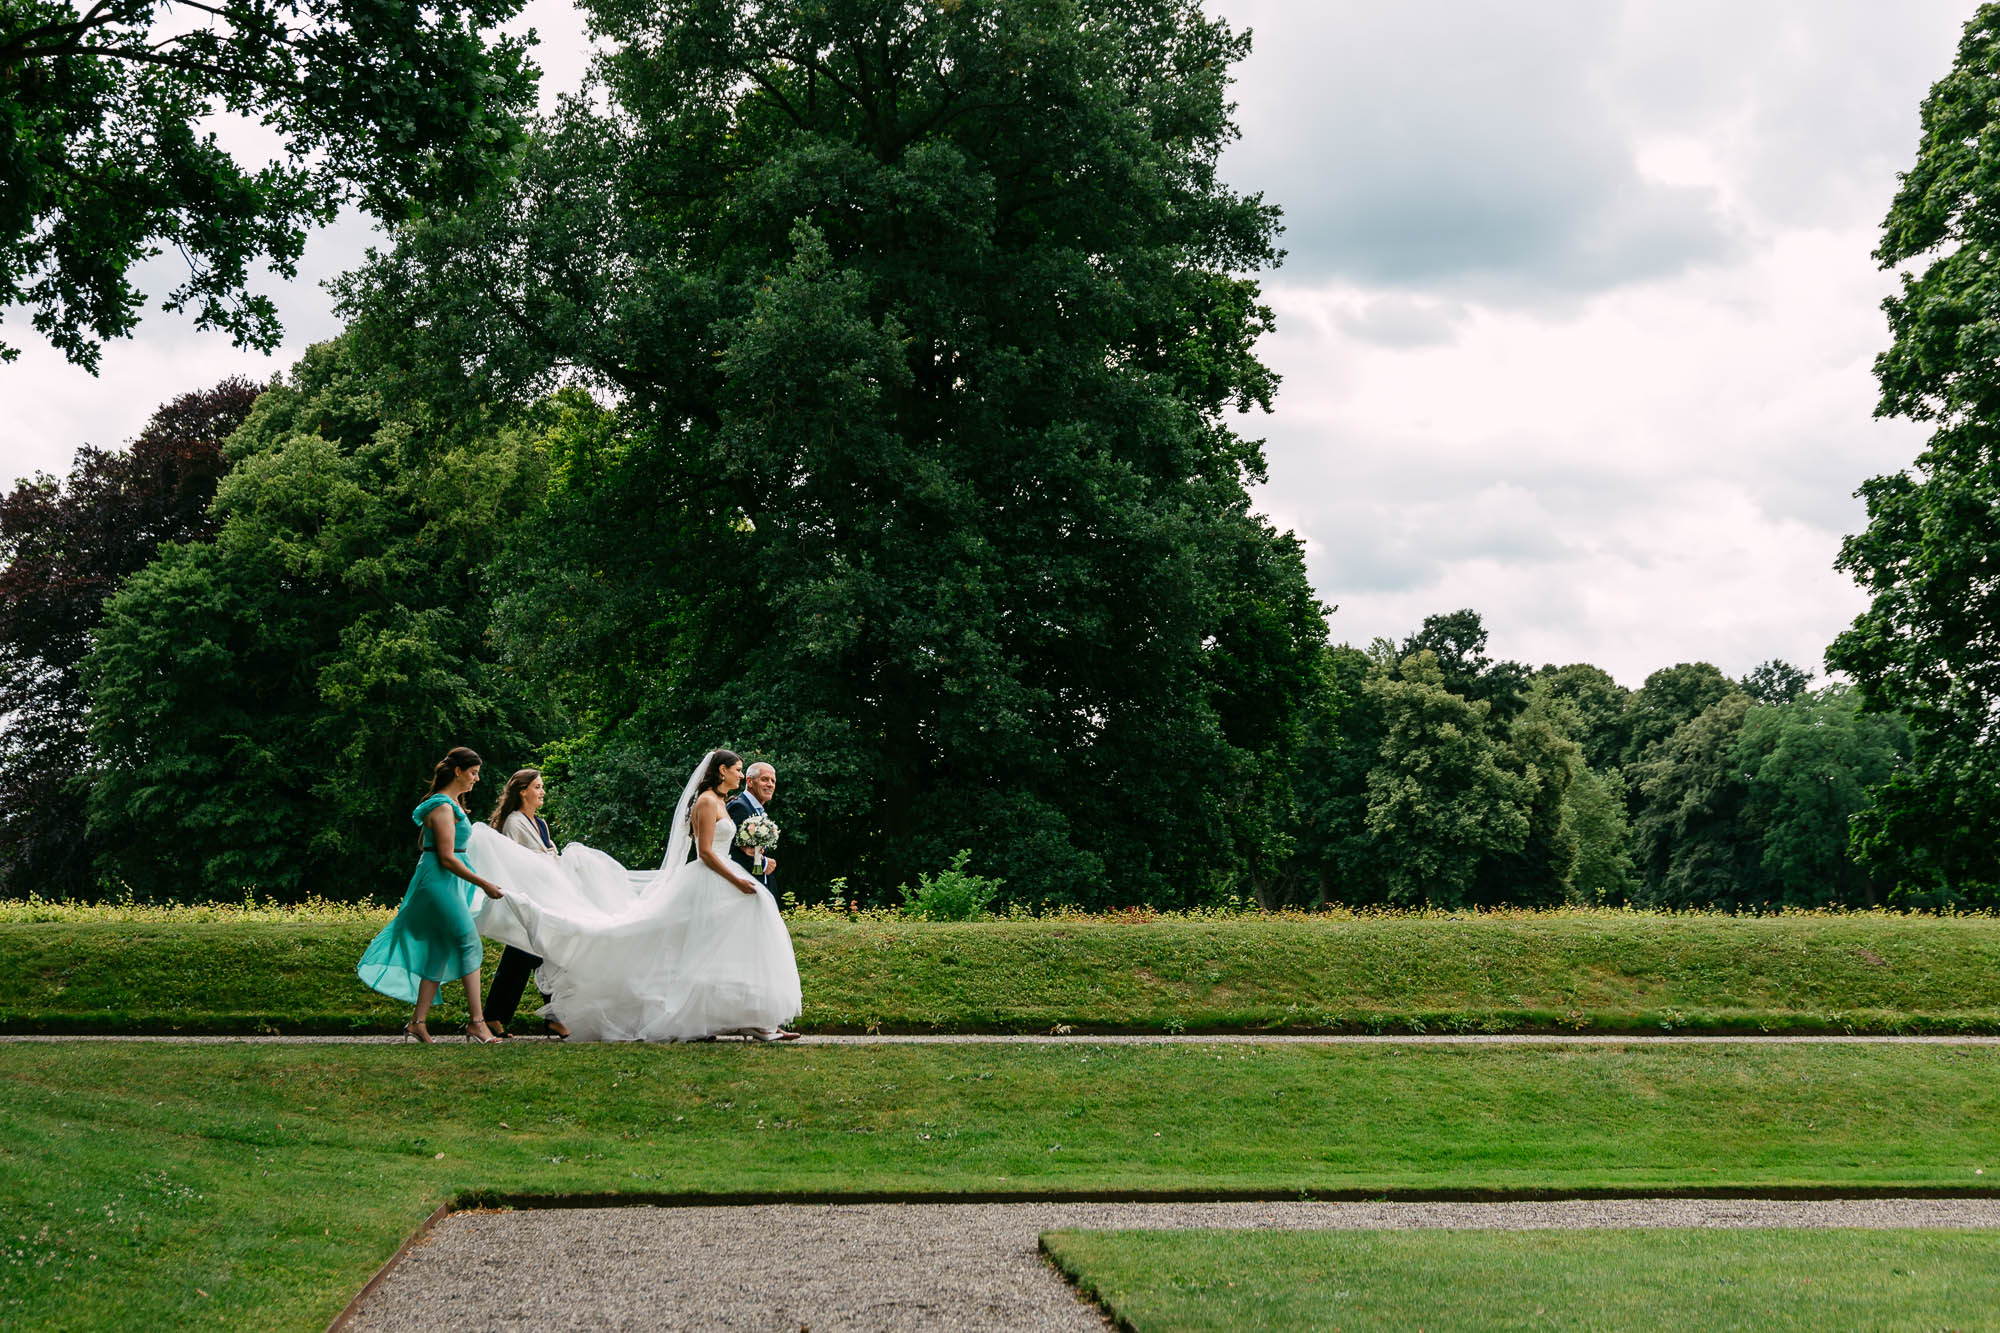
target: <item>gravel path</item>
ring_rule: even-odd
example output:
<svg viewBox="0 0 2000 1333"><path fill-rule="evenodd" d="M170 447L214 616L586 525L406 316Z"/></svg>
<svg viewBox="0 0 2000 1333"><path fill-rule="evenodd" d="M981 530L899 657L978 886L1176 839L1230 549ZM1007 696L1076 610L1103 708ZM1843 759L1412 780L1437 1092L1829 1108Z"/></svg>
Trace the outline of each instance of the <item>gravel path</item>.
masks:
<svg viewBox="0 0 2000 1333"><path fill-rule="evenodd" d="M357 1333L431 1333L437 1330L810 1330L1103 1330L1107 1325L1039 1258L1038 1233L1055 1228L1326 1228L1330 1229L1656 1227L2000 1227L2000 1201L1887 1199L1845 1201L1629 1200L1480 1204L1408 1203L793 1205L730 1207L578 1209L461 1213L444 1219L357 1305L346 1328Z"/></svg>
<svg viewBox="0 0 2000 1333"><path fill-rule="evenodd" d="M893 1035L807 1035L790 1046L889 1045L1136 1045L1191 1044L1463 1046L1468 1045L1535 1046L1620 1045L1911 1045L2000 1046L2000 1035L1703 1035L1583 1034L1297 1035L1287 1034L999 1035L993 1034ZM325 1036L321 1035L194 1035L0 1034L0 1043L56 1043L129 1042L175 1044L393 1044L405 1040L400 1035ZM553 1044L535 1035L506 1043L515 1048L545 1048ZM440 1032L439 1042L457 1040Z"/></svg>

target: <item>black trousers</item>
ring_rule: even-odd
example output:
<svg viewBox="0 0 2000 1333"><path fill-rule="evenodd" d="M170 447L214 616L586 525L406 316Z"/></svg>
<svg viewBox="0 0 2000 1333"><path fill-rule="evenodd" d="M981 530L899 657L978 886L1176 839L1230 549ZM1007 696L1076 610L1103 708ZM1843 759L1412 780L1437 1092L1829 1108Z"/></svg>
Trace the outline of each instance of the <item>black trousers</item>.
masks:
<svg viewBox="0 0 2000 1333"><path fill-rule="evenodd" d="M516 947L507 946L503 952L484 1004L485 1017L490 1021L511 1025L530 974L543 963L541 958Z"/></svg>

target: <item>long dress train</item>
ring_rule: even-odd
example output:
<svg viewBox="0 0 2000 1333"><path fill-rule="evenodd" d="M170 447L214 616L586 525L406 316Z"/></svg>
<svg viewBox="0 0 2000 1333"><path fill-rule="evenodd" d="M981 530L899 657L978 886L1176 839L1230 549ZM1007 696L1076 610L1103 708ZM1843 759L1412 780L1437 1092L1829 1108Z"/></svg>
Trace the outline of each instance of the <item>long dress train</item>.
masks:
<svg viewBox="0 0 2000 1333"><path fill-rule="evenodd" d="M482 904L478 929L489 938L529 950L545 960L535 979L575 1041L684 1041L738 1029L780 1027L799 1015L803 1002L791 941L777 904L766 888L746 895L698 858L645 875L635 875L601 851L573 844L554 860L527 850L482 825L472 832L483 873L502 885L507 897ZM736 824L722 817L712 835L715 850L726 859Z"/></svg>

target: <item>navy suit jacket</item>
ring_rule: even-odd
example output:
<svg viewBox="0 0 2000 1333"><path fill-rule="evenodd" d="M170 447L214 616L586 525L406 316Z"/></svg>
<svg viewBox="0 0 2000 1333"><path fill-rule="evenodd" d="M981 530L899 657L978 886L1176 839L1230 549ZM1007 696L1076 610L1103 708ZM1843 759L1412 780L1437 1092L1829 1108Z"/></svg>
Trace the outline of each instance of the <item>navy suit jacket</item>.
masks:
<svg viewBox="0 0 2000 1333"><path fill-rule="evenodd" d="M764 806L746 790L740 790L726 802L727 813L739 828L753 816L765 813ZM732 841L730 852L731 859L766 887L769 887L769 873L759 876L755 871L752 856L749 850L738 846Z"/></svg>

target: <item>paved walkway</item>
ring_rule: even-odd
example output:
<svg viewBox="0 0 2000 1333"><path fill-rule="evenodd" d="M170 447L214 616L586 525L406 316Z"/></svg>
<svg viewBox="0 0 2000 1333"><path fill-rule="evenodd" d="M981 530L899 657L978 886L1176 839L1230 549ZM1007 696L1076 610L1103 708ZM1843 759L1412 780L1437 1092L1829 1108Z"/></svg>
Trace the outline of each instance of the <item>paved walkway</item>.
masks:
<svg viewBox="0 0 2000 1333"><path fill-rule="evenodd" d="M1038 1254L1037 1235L1058 1228L1249 1228L1315 1229L1669 1227L2000 1227L2000 1201L1887 1199L1843 1201L1629 1200L1483 1204L1391 1203L788 1205L733 1207L577 1209L461 1213L442 1220L359 1302L347 1327L357 1333L435 1333L440 1328L494 1330L769 1330L783 1333L894 1330L1066 1330L1099 1333L1107 1326L1095 1307L1081 1302Z"/></svg>
<svg viewBox="0 0 2000 1333"><path fill-rule="evenodd" d="M1165 1044L1535 1046L1618 1045L1905 1045L2000 1046L2000 1035L1666 1035L1585 1033L1579 1034L1293 1035L1289 1034L1013 1035L808 1035L787 1046L896 1045L1156 1045ZM393 1044L405 1040L399 1035L326 1036L322 1035L143 1035L0 1034L0 1043L134 1042L172 1044ZM553 1044L536 1035L507 1042L509 1046L542 1048ZM439 1032L439 1042L458 1041L457 1035Z"/></svg>

